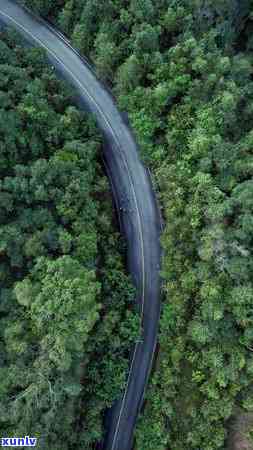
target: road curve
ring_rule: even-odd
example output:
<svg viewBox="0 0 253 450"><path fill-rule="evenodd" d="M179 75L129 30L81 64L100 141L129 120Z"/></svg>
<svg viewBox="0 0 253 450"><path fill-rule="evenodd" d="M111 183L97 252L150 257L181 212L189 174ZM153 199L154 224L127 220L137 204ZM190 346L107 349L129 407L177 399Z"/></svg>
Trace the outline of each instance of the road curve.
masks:
<svg viewBox="0 0 253 450"><path fill-rule="evenodd" d="M133 436L136 419L141 407L151 368L156 345L160 312L160 279L159 275L161 254L160 241L161 224L160 217L151 183L150 178L139 157L137 144L128 125L118 110L113 97L97 78L90 64L75 51L63 35L10 0L1 0L0 7L0 21L5 24L13 26L33 45L42 47L46 50L49 61L55 66L57 70L77 91L79 101L87 109L95 115L98 124L103 133L105 143L103 155L112 186L115 202L117 206L123 233L127 242L128 267L137 290L137 299L142 325L142 338L135 346L132 352L125 390L110 412L103 446L104 450L131 450L133 443Z"/></svg>

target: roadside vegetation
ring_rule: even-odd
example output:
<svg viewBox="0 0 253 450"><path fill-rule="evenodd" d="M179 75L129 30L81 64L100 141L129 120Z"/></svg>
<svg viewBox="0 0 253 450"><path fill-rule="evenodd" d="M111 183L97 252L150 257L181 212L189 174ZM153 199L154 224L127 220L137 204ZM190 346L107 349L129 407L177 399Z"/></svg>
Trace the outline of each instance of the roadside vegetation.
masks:
<svg viewBox="0 0 253 450"><path fill-rule="evenodd" d="M18 35L5 31L0 34L0 233L0 436L31 436L38 437L38 449L54 450L88 449L103 437L103 411L111 405L124 385L129 359L128 350L137 336L138 320L133 304L135 292L125 271L125 250L116 227L109 186L101 165L101 137L92 119L77 110L73 105L70 89L57 79L52 69L47 66L44 53L39 49L24 48Z"/></svg>
<svg viewBox="0 0 253 450"><path fill-rule="evenodd" d="M253 411L253 308L253 256L252 252L253 212L253 83L252 79L253 65L253 4L251 0L112 0L61 0L57 1L26 0L25 4L55 23L69 37L77 48L94 62L98 75L112 88L122 110L127 111L139 142L143 159L152 171L156 190L159 194L165 225L162 241L164 250L163 271L163 306L157 363L147 394L147 401L136 431L136 449L141 450L212 450L252 448L250 442L251 421L247 419ZM239 424L235 433L233 423Z"/></svg>

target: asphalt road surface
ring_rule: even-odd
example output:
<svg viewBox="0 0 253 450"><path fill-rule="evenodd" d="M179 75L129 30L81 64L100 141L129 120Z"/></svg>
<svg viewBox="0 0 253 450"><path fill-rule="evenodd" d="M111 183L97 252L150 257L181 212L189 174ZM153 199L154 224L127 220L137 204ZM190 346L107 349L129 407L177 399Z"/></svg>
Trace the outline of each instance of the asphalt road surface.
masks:
<svg viewBox="0 0 253 450"><path fill-rule="evenodd" d="M160 268L161 250L159 241L161 228L160 217L150 178L139 157L137 144L127 122L118 110L111 94L97 78L90 64L73 49L65 37L41 20L37 19L11 0L0 0L0 20L2 24L10 25L16 28L30 44L42 47L46 50L50 64L54 65L58 73L74 87L78 96L78 102L95 115L98 125L103 133L105 143L103 156L112 187L116 207L120 216L121 228L127 242L128 268L137 289L137 302L142 321L142 335L132 351L126 387L121 397L113 407L107 416L106 431L103 446L104 450L131 450L133 445L133 435L137 417L142 405L155 351L156 345L160 312L160 279L159 274Z"/></svg>

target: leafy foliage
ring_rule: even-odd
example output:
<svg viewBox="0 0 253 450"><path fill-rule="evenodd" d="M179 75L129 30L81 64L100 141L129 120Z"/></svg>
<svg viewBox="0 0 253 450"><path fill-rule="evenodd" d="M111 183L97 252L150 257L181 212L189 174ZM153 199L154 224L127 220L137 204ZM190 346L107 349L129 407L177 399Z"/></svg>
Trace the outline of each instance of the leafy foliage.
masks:
<svg viewBox="0 0 253 450"><path fill-rule="evenodd" d="M164 302L161 323L159 354L156 367L148 393L146 407L136 433L137 449L174 450L215 450L227 448L227 419L239 409L244 415L252 412L252 180L252 94L252 21L253 5L251 0L159 0L103 1L91 0L77 1L64 1L58 15L54 8L55 20L64 32L71 36L74 45L93 60L101 77L113 88L121 108L127 112L138 139L144 160L152 168L165 222L165 228L162 240L164 249L163 271L164 287Z"/></svg>
<svg viewBox="0 0 253 450"><path fill-rule="evenodd" d="M37 49L23 48L12 32L3 32L0 43L0 135L1 139L0 166L1 177L0 186L0 313L0 428L2 436L32 435L38 437L38 448L52 449L89 448L102 437L103 412L118 396L125 382L130 348L138 335L139 323L132 304L135 292L124 269L124 248L116 231L108 185L100 164L100 137L92 119L80 113L72 104L72 92L61 82L57 80L52 69L47 67L44 53Z"/></svg>

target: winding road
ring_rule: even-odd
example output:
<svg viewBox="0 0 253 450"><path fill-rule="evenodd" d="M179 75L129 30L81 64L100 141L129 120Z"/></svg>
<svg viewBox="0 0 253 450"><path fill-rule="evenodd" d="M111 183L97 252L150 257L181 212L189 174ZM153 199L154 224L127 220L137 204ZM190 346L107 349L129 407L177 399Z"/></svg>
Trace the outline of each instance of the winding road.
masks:
<svg viewBox="0 0 253 450"><path fill-rule="evenodd" d="M131 355L130 365L125 390L110 412L103 446L104 450L131 450L133 445L133 435L138 414L141 408L152 364L156 346L160 311L160 261L161 257L160 238L161 227L160 216L150 178L139 157L136 141L128 125L119 111L111 94L97 78L91 65L72 48L69 42L64 36L42 20L37 18L10 0L1 0L0 7L0 20L3 24L15 27L30 44L42 47L46 51L50 64L54 65L58 73L74 87L78 95L78 102L95 115L98 125L103 133L105 143L103 153L106 169L112 186L112 190L118 212L120 216L121 228L127 242L128 268L137 289L137 302L141 318L142 329L141 333L142 337L140 341L136 343Z"/></svg>

